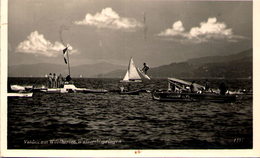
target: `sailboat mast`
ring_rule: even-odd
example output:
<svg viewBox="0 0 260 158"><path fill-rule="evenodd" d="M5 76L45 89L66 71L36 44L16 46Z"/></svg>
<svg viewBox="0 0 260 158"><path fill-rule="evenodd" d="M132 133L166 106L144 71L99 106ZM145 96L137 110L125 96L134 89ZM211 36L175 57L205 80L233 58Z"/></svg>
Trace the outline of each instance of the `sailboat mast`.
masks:
<svg viewBox="0 0 260 158"><path fill-rule="evenodd" d="M70 68L69 55L68 56L69 52L69 49L67 49L67 56L68 62L68 66L69 76L70 74Z"/></svg>

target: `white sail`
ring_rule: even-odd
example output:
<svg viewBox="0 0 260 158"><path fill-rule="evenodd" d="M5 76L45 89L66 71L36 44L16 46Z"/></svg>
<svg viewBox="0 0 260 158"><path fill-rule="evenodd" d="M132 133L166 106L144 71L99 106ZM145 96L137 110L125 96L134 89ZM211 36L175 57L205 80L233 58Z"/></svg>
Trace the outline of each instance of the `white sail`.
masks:
<svg viewBox="0 0 260 158"><path fill-rule="evenodd" d="M140 82L141 80L141 79L140 75L139 75L136 67L133 61L133 58L131 58L129 63L127 71L125 75L125 76L122 81L125 82L137 82L135 81Z"/></svg>
<svg viewBox="0 0 260 158"><path fill-rule="evenodd" d="M128 69L123 79L123 81L129 81L129 76Z"/></svg>

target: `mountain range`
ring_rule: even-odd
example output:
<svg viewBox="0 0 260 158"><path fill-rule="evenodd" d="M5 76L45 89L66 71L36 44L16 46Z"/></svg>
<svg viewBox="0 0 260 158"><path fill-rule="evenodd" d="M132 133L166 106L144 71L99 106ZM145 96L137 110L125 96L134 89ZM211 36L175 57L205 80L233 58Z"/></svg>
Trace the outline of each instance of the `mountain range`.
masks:
<svg viewBox="0 0 260 158"><path fill-rule="evenodd" d="M152 68L150 72L150 76L157 77L166 77L189 78L245 78L252 77L253 57L252 49L250 49L239 53L226 56L212 56L193 59L184 62L176 63L172 63L168 65L160 66L161 67Z"/></svg>
<svg viewBox="0 0 260 158"><path fill-rule="evenodd" d="M158 67L150 68L147 74L152 78L165 78L169 77L186 78L252 78L253 64L253 49L248 50L244 51L234 54L226 56L211 56L191 59L184 62L172 63L168 65L163 65ZM124 75L126 70L116 70L103 75L103 77L107 77L112 78L120 77Z"/></svg>
<svg viewBox="0 0 260 158"><path fill-rule="evenodd" d="M150 68L148 72L148 75L153 78L165 78L169 77L186 78L247 78L252 77L253 59L253 49L248 50L227 56L212 56L190 59L184 62L172 63L167 65L163 65L158 67ZM81 74L83 77L112 78L122 78L125 74L127 66L118 65L102 62L104 63L82 65L71 67L72 77L79 77ZM60 73L64 75L68 74L67 65L61 65L45 63L39 63L41 64L21 65L14 65L8 67L8 77L42 77L46 74L51 73Z"/></svg>
<svg viewBox="0 0 260 158"><path fill-rule="evenodd" d="M8 69L8 76L11 77L42 77L46 75L46 74L53 73L65 75L69 74L68 73L68 68L66 64L62 65L46 63L40 63L38 64L18 65L9 66ZM99 77L101 73L102 74L107 73L113 71L117 69L126 69L126 67L119 65L118 65L102 62L103 63L93 64L87 64L76 66L72 66L71 69L71 76L74 77L80 77L78 76L87 77Z"/></svg>

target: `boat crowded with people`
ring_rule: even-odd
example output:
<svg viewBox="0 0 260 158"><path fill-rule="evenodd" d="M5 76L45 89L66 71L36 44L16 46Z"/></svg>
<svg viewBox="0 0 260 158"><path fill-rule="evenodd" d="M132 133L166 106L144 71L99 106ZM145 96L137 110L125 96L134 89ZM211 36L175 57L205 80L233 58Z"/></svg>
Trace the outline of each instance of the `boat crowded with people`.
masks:
<svg viewBox="0 0 260 158"><path fill-rule="evenodd" d="M68 74L65 79L64 81L63 78L60 74L58 77L54 74L52 76L51 72L48 77L48 88L41 90L41 92L50 93L73 93L77 92L86 93L106 93L109 91L102 89L95 89L79 88L75 86L73 81L72 81L70 68L69 57L69 46L67 46L64 50L63 48L64 61L68 66Z"/></svg>
<svg viewBox="0 0 260 158"><path fill-rule="evenodd" d="M79 88L74 85L74 83L71 78L70 75L68 75L65 80L66 81L58 82L58 83L54 80L55 81L49 80L48 88L45 88L41 90L41 92L50 93L74 93L78 92L83 93L107 93L108 91L104 89L95 89Z"/></svg>
<svg viewBox="0 0 260 158"><path fill-rule="evenodd" d="M227 88L222 83L222 89L218 90L214 89L210 89L206 86L203 86L194 82L190 82L182 80L175 78L168 78L168 89L166 90L156 90L152 92L152 98L155 100L160 101L181 102L197 102L204 101L221 103L228 102L235 102L237 97L235 94L230 94L227 92Z"/></svg>

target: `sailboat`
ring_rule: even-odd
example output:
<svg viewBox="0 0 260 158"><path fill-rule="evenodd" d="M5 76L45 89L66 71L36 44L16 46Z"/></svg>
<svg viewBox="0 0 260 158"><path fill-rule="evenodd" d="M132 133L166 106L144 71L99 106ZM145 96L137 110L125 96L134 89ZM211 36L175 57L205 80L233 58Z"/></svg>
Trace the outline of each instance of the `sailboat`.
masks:
<svg viewBox="0 0 260 158"><path fill-rule="evenodd" d="M137 69L135 65L132 57L131 56L129 63L125 76L124 76L123 80L120 81L122 82L142 82L140 75L138 73Z"/></svg>
<svg viewBox="0 0 260 158"><path fill-rule="evenodd" d="M134 57L131 57L129 63L126 73L124 77L120 82L125 83L126 83L128 87L129 87L131 83L138 83L142 82L142 79L147 78L145 79L150 79L147 75L142 72L138 67L137 69L134 63L133 58ZM127 94L138 95L140 91L141 90L136 90L132 91L128 90L126 91L125 92L124 87L120 87L121 89L120 94ZM141 73L142 77L140 75Z"/></svg>

